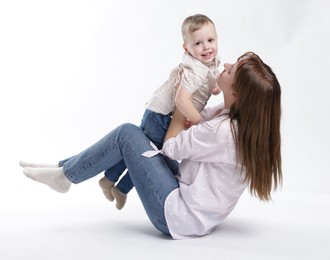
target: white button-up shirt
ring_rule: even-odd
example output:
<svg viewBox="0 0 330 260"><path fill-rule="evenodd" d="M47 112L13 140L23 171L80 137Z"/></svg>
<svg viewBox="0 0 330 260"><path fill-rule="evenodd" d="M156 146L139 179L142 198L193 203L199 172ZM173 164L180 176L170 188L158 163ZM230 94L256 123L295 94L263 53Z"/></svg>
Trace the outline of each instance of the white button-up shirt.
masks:
<svg viewBox="0 0 330 260"><path fill-rule="evenodd" d="M177 137L167 140L164 144L162 151L164 154L173 159L182 160L179 167L179 174L177 177L179 181L179 187L170 193L165 202L165 215L170 232L174 239L180 239L205 235L212 231L216 226L224 220L233 209L248 184L244 180L245 172L237 161L235 145L228 116L229 109L223 109L223 104L216 107L202 110L202 118L203 122L188 129L180 133Z"/></svg>

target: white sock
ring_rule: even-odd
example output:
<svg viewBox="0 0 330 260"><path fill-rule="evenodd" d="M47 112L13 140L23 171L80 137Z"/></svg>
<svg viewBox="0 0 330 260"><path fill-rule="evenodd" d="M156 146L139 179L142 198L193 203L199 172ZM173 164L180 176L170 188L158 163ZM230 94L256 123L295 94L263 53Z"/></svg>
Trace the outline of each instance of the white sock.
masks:
<svg viewBox="0 0 330 260"><path fill-rule="evenodd" d="M24 168L26 167L33 168L57 168L59 167L58 163L35 163L23 161L21 161L20 160L19 165Z"/></svg>
<svg viewBox="0 0 330 260"><path fill-rule="evenodd" d="M47 185L51 188L57 191L57 192L64 193L68 191L71 185L71 183L65 176L63 171L63 167L51 168L30 168L26 167L23 171L25 175L33 180Z"/></svg>

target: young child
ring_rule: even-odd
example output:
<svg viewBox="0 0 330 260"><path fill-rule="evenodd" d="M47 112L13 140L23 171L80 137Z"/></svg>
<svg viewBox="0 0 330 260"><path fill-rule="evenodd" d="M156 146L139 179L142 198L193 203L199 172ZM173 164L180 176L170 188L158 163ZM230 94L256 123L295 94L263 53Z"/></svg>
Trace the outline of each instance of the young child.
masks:
<svg viewBox="0 0 330 260"><path fill-rule="evenodd" d="M217 58L218 51L217 36L215 26L212 20L205 15L198 14L185 18L182 25L183 47L185 51L182 62L175 68L171 72L168 80L159 88L155 91L147 105L142 121L141 126L148 138L161 150L164 138L170 124L172 114L176 108L185 116L184 122L178 122L178 124L185 124L186 120L192 124L198 124L201 118L200 112L205 106L211 94L217 95L221 92L217 85L216 80L219 73L217 68L220 62ZM99 182L105 196L111 201L116 200L116 205L117 209L122 209L126 202L127 194L133 187L129 174L127 173L122 177L115 187L115 184L126 169L127 168L123 160L115 166L105 171L105 175ZM165 162L171 167L177 167L177 164L171 162L168 158L164 157Z"/></svg>

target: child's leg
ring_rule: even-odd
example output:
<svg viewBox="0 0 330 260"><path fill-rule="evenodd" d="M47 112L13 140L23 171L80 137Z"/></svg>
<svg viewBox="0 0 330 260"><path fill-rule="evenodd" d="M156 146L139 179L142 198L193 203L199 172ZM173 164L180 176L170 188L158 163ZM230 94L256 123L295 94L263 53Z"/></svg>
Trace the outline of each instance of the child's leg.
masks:
<svg viewBox="0 0 330 260"><path fill-rule="evenodd" d="M114 187L115 183L111 181L104 176L103 178L99 180L99 185L101 188L105 197L110 201L112 202L114 199L114 197L111 192L111 189Z"/></svg>
<svg viewBox="0 0 330 260"><path fill-rule="evenodd" d="M118 180L120 176L126 169L126 165L123 160L113 167L105 171L105 176L99 182L99 183L106 198L111 201L116 200L116 208L120 210L123 208L126 202L128 193L134 186L130 177L128 173L123 176L114 188L114 185Z"/></svg>
<svg viewBox="0 0 330 260"><path fill-rule="evenodd" d="M116 208L119 210L121 210L124 206L126 202L127 198L127 194L125 194L119 191L117 187L116 186L111 189L111 193L114 198L116 201Z"/></svg>
<svg viewBox="0 0 330 260"><path fill-rule="evenodd" d="M163 115L152 111L147 109L144 114L143 117L141 124L141 128L147 137L160 149L162 148L165 136L171 121L171 115Z"/></svg>
<svg viewBox="0 0 330 260"><path fill-rule="evenodd" d="M125 163L124 160L121 160L121 161L112 167L106 170L104 174L106 178L112 182L116 183L119 179L120 177L126 169L127 168Z"/></svg>
<svg viewBox="0 0 330 260"><path fill-rule="evenodd" d="M112 188L111 192L116 201L116 208L120 210L121 209L123 208L126 202L128 192L134 187L134 186L130 177L129 173L127 172L118 183L115 187Z"/></svg>

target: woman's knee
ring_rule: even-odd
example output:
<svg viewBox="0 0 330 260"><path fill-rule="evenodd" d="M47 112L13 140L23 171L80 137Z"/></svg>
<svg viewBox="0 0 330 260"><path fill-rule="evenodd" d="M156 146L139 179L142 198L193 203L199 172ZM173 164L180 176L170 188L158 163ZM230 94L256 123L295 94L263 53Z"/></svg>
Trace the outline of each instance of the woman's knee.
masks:
<svg viewBox="0 0 330 260"><path fill-rule="evenodd" d="M141 129L137 126L131 123L124 123L117 128L117 132L118 136L121 136L125 138L126 139L127 137L131 139L133 137L142 133Z"/></svg>
<svg viewBox="0 0 330 260"><path fill-rule="evenodd" d="M117 128L120 130L121 133L121 131L126 132L134 132L138 131L142 132L141 131L140 127L137 126L131 123L125 123L121 125Z"/></svg>
<svg viewBox="0 0 330 260"><path fill-rule="evenodd" d="M124 144L130 146L131 148L134 147L138 149L142 147L144 147L150 143L149 139L146 137L141 128L133 124L129 123L124 123L126 124L123 124L117 128L117 137L121 144ZM148 148L143 148L146 149Z"/></svg>

